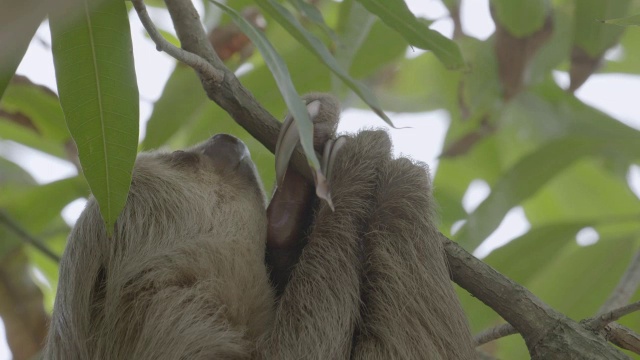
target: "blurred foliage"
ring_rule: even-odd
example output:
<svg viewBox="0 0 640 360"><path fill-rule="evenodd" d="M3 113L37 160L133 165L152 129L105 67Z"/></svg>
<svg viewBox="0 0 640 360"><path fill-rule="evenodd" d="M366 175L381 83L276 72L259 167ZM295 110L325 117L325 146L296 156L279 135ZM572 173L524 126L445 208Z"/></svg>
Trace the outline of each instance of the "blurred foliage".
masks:
<svg viewBox="0 0 640 360"><path fill-rule="evenodd" d="M344 107L369 107L352 92L361 92L361 98L385 111L418 113L442 109L449 113L450 122L434 182L435 195L440 205L441 231L473 252L501 223L508 211L521 206L531 226L527 232L489 255L484 261L528 288L558 310L577 320L592 316L613 290L640 243L640 203L628 184L630 169L640 163L640 132L578 100L573 93L596 72L640 75L640 32L639 25L640 0L558 0L492 1L492 15L497 31L485 41L466 35L460 25L460 1L443 1L455 25L453 42L428 28L432 21L413 16L401 1L347 0L340 2L321 0L260 1L255 9L249 0L229 0L226 4L241 13L271 41L298 92L332 92L344 100ZM114 166L123 173L102 175L91 166L97 161L117 161L131 155L129 140L134 129L131 118L137 111L138 98L129 80L113 77L131 72L126 46L129 31L121 8L95 20L123 31L103 35L97 40L112 40L124 50L69 53L83 35L77 35L55 51L57 79L70 79L57 87L61 97L72 97L64 113L54 92L17 75L8 83L0 81L0 140L11 140L80 166L64 117L77 140L85 137L79 152L85 176L90 174L102 189L114 183L116 192L128 188L128 160ZM267 188L273 183L273 156L205 95L193 70L177 63L150 117L140 149L188 147L220 131L237 135L248 145ZM0 205L23 230L60 255L69 230L59 213L66 204L89 193L84 175L39 185L14 162L0 157ZM57 264L27 244L5 224L0 224L0 270L22 279L0 284L0 317L16 322L11 306L20 296L37 317L42 308L51 309L57 277ZM242 33L216 6L204 1L204 24L213 24L210 38L217 52L231 69L249 65L239 78L265 108L280 119L287 109L266 62ZM463 291L459 292L475 333L501 322L500 316ZM519 336L512 336L487 345L486 350L501 359L526 359L526 350ZM475 210L467 213L461 202L473 180L485 181L492 192ZM591 246L578 246L575 235L584 228L594 228L600 239ZM640 333L640 312L623 318L620 322ZM38 333L26 319L7 335ZM566 90L555 82L553 72L569 72L570 84ZM114 202L123 201L125 194L102 193L103 198ZM411 45L432 50L406 57ZM165 11L163 1L145 1L157 11ZM623 55L610 59L603 55L614 47ZM94 56L88 65L76 61L81 56ZM452 235L452 225L462 220L465 224ZM47 278L47 285L33 275L36 270ZM91 70L93 60L107 65ZM88 90L103 86L99 96ZM62 40L54 30L54 46Z"/></svg>

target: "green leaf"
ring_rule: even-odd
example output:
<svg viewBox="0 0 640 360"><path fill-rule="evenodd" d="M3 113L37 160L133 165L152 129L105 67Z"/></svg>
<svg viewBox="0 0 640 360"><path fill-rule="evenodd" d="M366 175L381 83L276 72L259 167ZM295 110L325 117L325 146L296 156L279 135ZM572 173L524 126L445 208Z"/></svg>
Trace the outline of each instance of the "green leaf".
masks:
<svg viewBox="0 0 640 360"><path fill-rule="evenodd" d="M131 174L136 155L138 136L139 101L132 52L130 31L125 3L120 0L95 1L83 0L73 0L78 11L72 15L52 17L50 21L55 70L60 98L70 132L77 145L81 164L86 178L97 201L106 224L107 232L111 233L114 224L126 200L131 180Z"/></svg>
<svg viewBox="0 0 640 360"><path fill-rule="evenodd" d="M30 82L25 77L16 77L7 89L5 95L0 103L0 108L8 113L20 113L27 117L33 124L36 128L38 133L44 138L54 140L62 143L70 138L69 129L68 131L58 97L53 91L43 86L37 85Z"/></svg>
<svg viewBox="0 0 640 360"><path fill-rule="evenodd" d="M456 43L446 37L438 32L429 28L424 22L418 20L409 9L403 0L357 0L361 3L372 13L379 17L385 24L397 31L412 45L421 49L433 51L436 56L448 69L460 69L464 67L464 61L461 53Z"/></svg>
<svg viewBox="0 0 640 360"><path fill-rule="evenodd" d="M256 0L259 6L270 15L294 37L303 45L319 58L335 74L343 81L364 101L368 104L377 115L381 117L384 121L393 126L392 122L387 116L379 105L377 100L371 91L365 86L351 77L340 65L323 44L313 35L304 28L293 16L288 10L278 3L272 0Z"/></svg>
<svg viewBox="0 0 640 360"><path fill-rule="evenodd" d="M613 19L601 20L602 23L609 24L623 26L640 26L640 14L636 14L628 17L618 18Z"/></svg>
<svg viewBox="0 0 640 360"><path fill-rule="evenodd" d="M460 40L460 45L465 57L471 63L471 69L463 74L461 97L463 104L471 114L480 114L491 110L495 107L502 95L502 87L499 81L497 61L494 48L495 44L494 38L484 41L480 41L474 38L465 38Z"/></svg>
<svg viewBox="0 0 640 360"><path fill-rule="evenodd" d="M419 56L411 59L403 58L398 63L398 67L402 69L395 76L391 83L377 90L380 99L385 109L397 112L420 112L431 111L443 108L456 113L459 107L458 95L462 76L461 72L446 71L442 63L437 60L433 53L424 53Z"/></svg>
<svg viewBox="0 0 640 360"><path fill-rule="evenodd" d="M555 223L534 228L523 235L513 240L506 245L492 252L484 261L506 276L521 284L525 284L553 262L555 258L561 255L563 248L570 244L575 244L575 237L579 230L591 224L585 221L579 222Z"/></svg>
<svg viewBox="0 0 640 360"><path fill-rule="evenodd" d="M543 27L545 21L547 9L545 4L545 0L522 0L518 1L508 0L492 0L491 3L494 8L494 14L500 24L507 29L509 33L518 38L522 38L532 34Z"/></svg>
<svg viewBox="0 0 640 360"><path fill-rule="evenodd" d="M574 243L559 256L537 276L535 280L528 283L528 287L544 301L554 308L574 319L583 319L594 315L615 287L633 255L638 250L638 242L635 235L612 238L601 237L599 241L594 245L583 247Z"/></svg>
<svg viewBox="0 0 640 360"><path fill-rule="evenodd" d="M305 105L298 94L293 84L288 70L286 64L270 43L266 38L263 33L254 28L250 23L234 10L223 4L210 0L231 16L234 21L251 40L259 50L272 73L278 87L287 105L299 128L300 137L300 141L308 161L313 169L320 169L320 165L313 146L313 126Z"/></svg>
<svg viewBox="0 0 640 360"><path fill-rule="evenodd" d="M605 25L598 20L622 17L626 15L631 1L627 0L606 1L598 0L581 0L576 2L575 7L574 44L579 47L592 57L598 57L617 42L624 31L623 27Z"/></svg>
<svg viewBox="0 0 640 360"><path fill-rule="evenodd" d="M142 148L146 150L150 149L154 149L166 144L169 139L182 128L189 125L193 120L202 110L205 105L216 106L208 98L205 92L198 89L193 92L194 86L199 86L200 82L195 72L191 68L178 64L166 83L162 94L158 101L154 104L152 115L146 125L146 130L145 137L142 143ZM217 118L211 118L207 121L221 121Z"/></svg>
<svg viewBox="0 0 640 360"><path fill-rule="evenodd" d="M336 41L337 37L333 30L327 25L321 12L313 5L303 0L289 0L290 3L302 14L308 19L310 20L324 32L328 36L334 41Z"/></svg>
<svg viewBox="0 0 640 360"><path fill-rule="evenodd" d="M345 1L340 7L339 19L340 23L338 25L340 40L337 44L335 55L336 59L342 68L347 69L351 67L354 57L359 50L370 33L372 26L376 21L376 17L369 12L359 3L352 1Z"/></svg>
<svg viewBox="0 0 640 360"><path fill-rule="evenodd" d="M89 195L83 176L77 176L38 186L20 187L6 186L0 193L0 207L6 208L15 220L28 227L29 231L36 234L42 231L55 218L59 218L61 210L72 201L81 197L85 197ZM46 198L46 206L33 206L40 203Z"/></svg>
<svg viewBox="0 0 640 360"><path fill-rule="evenodd" d="M64 160L67 160L64 144L57 140L53 140L49 138L45 138L34 130L18 124L12 121L7 121L0 113L0 139L5 140L11 140L21 144L41 151Z"/></svg>
<svg viewBox="0 0 640 360"><path fill-rule="evenodd" d="M537 150L523 158L506 172L492 188L490 195L482 202L474 212L470 214L464 227L456 236L461 245L468 249L473 249L477 246L496 229L508 211L532 195L564 169L583 156L596 153L603 147L603 143L595 143L592 139L579 137L568 137L542 144Z"/></svg>
<svg viewBox="0 0 640 360"><path fill-rule="evenodd" d="M8 29L17 28L21 30L19 33L8 33L6 26L3 30L6 32L1 35L2 49L0 53L0 99L2 99L4 93L29 46L30 42L46 15L46 6L35 6L35 10L32 2L26 1L15 1L10 3L3 3L5 9L22 24L18 27L13 27L10 20ZM7 16L1 19L6 20Z"/></svg>
<svg viewBox="0 0 640 360"><path fill-rule="evenodd" d="M629 31L625 31L619 43L622 46L623 54L621 59L611 60L606 61L602 70L604 72L617 72L635 74L640 73L640 61L637 60L640 58L640 39L640 32L636 29L629 29Z"/></svg>
<svg viewBox="0 0 640 360"><path fill-rule="evenodd" d="M58 281L59 271L58 264L53 261L39 250L29 245L26 250L32 265L43 273L48 283L44 287L42 283L39 284L44 296L43 304L46 311L50 314L53 308ZM45 242L46 246L56 254L62 254L66 244L69 231L67 227L67 231L62 231L57 234L40 238ZM60 224L62 229L67 224ZM59 222L62 223L62 218Z"/></svg>
<svg viewBox="0 0 640 360"><path fill-rule="evenodd" d="M351 37L343 38L341 45L336 52L336 56L340 62L341 51L349 52L356 51L349 60L349 71L355 78L367 78L375 75L384 67L392 63L403 61L408 44L397 32L385 25L379 20L374 17L375 21L368 32L365 33L366 37L360 42L352 42ZM407 72L402 66L402 71L398 72L398 76ZM342 46L354 48L351 50L343 50ZM383 108L391 111L384 103ZM439 64L439 68L444 69L443 65ZM375 90L377 91L382 90L383 86ZM429 83L426 79L422 84ZM355 29L346 31L357 31ZM384 48L384 52L379 50ZM350 45L344 46L345 43Z"/></svg>
<svg viewBox="0 0 640 360"><path fill-rule="evenodd" d="M450 230L455 221L466 219L467 213L462 206L462 199L473 179L482 179L490 184L494 184L502 173L502 168L500 158L503 153L500 149L495 137L489 137L478 142L463 156L442 159L438 166L433 185L435 196L439 205L442 219L440 230L446 235L451 236ZM451 142L459 132L458 129L469 123L474 124L470 121L463 122L457 121L452 123L447 135L447 141ZM476 164L482 164L481 168Z"/></svg>
<svg viewBox="0 0 640 360"><path fill-rule="evenodd" d="M626 179L617 176L606 169L600 158L591 159L585 158L578 162L567 171L560 174L535 196L524 204L527 217L532 224L546 224L561 221L587 221L594 224L628 218L636 218L640 212L640 203L628 186ZM622 231L623 225L617 222L617 227ZM592 189L601 189L596 192Z"/></svg>
<svg viewBox="0 0 640 360"><path fill-rule="evenodd" d="M9 194L10 192L6 190L8 186L18 185L20 188L32 186L36 183L32 176L21 167L15 163L3 157L0 157L0 201L3 201L5 194Z"/></svg>

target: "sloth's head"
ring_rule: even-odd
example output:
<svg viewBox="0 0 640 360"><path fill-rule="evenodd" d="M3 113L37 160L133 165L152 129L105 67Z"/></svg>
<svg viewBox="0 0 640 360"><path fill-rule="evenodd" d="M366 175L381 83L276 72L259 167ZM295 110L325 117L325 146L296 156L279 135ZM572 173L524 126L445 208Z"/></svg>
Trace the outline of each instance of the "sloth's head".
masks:
<svg viewBox="0 0 640 360"><path fill-rule="evenodd" d="M154 151L139 154L135 164L130 191L126 204L115 225L113 241L132 247L144 247L140 251L151 251L153 247L161 247L181 239L205 239L214 244L223 244L231 242L241 242L235 247L255 248L259 254L264 251L266 232L266 200L262 185L246 146L233 136L220 134L192 148L181 151L170 152ZM106 237L96 201L92 199L76 225L74 232L83 237L93 233L95 237Z"/></svg>
<svg viewBox="0 0 640 360"><path fill-rule="evenodd" d="M262 185L247 148L241 141L230 135L218 134L201 144L189 149L169 153L157 152L143 153L138 156L134 170L130 193L121 219L131 220L136 218L134 212L154 217L154 224L147 224L141 228L159 227L166 231L183 231L180 236L196 232L213 232L221 236L233 236L240 230L235 228L239 224L248 231L263 231L259 229L252 229L252 225L262 226L265 221L265 213L266 201ZM170 230L164 225L170 225Z"/></svg>
<svg viewBox="0 0 640 360"><path fill-rule="evenodd" d="M202 341L202 329L221 329L219 322L234 324L247 328L247 337L258 337L270 322L273 297L264 261L267 227L264 191L245 145L230 135L216 135L204 143L187 150L169 153L157 151L140 154L136 161L130 190L125 207L116 222L112 237L108 238L97 202L91 199L72 231L61 261L59 285L49 339L51 354L75 354L80 358L141 358L133 355L140 344L149 344L156 340L157 333L164 333L172 341L156 348L182 354L192 341ZM211 342L214 348L224 341L224 336L214 332L220 339ZM177 318L175 314L187 314L185 318ZM230 333L222 328L226 337Z"/></svg>

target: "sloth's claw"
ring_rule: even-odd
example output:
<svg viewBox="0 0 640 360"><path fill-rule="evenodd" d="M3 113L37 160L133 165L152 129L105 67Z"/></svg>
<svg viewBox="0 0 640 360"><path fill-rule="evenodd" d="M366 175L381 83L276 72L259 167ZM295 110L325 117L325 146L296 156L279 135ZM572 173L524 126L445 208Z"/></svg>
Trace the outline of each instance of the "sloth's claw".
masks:
<svg viewBox="0 0 640 360"><path fill-rule="evenodd" d="M331 178L331 174L332 170L335 165L335 160L341 148L343 147L347 140L347 136L340 136L336 139L329 139L325 144L322 157L321 164L321 170L329 181Z"/></svg>
<svg viewBox="0 0 640 360"><path fill-rule="evenodd" d="M276 173L276 182L279 187L284 180L289 162L294 151L300 140L299 132L297 124L292 115L288 114L283 122L283 123L276 145L275 153ZM314 131L315 133L316 119L323 119L318 117L321 106L321 100L317 99L309 102L306 106L310 117L314 125Z"/></svg>
<svg viewBox="0 0 640 360"><path fill-rule="evenodd" d="M317 151L321 151L327 140L333 136L338 123L339 105L335 98L326 94L309 94L304 97L309 115L313 123L314 136L313 137L314 147ZM280 187L284 184L284 180L291 157L300 139L298 127L294 119L291 115L287 115L283 123L276 145L275 155L276 175L276 186ZM329 194L329 186L327 182L327 177L325 173L326 167L321 167L313 172L316 191L318 197L326 200L330 205L333 208Z"/></svg>

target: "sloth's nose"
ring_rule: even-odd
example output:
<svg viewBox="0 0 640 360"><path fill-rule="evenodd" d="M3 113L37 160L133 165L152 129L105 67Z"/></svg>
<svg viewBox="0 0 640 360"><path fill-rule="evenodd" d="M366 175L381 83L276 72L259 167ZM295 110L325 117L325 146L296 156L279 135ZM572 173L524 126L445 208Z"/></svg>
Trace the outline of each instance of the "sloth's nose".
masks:
<svg viewBox="0 0 640 360"><path fill-rule="evenodd" d="M243 142L234 136L226 134L217 134L208 140L204 145L203 150L203 154L212 159L215 167L220 170L235 169L245 158L249 159L250 157L249 151Z"/></svg>

